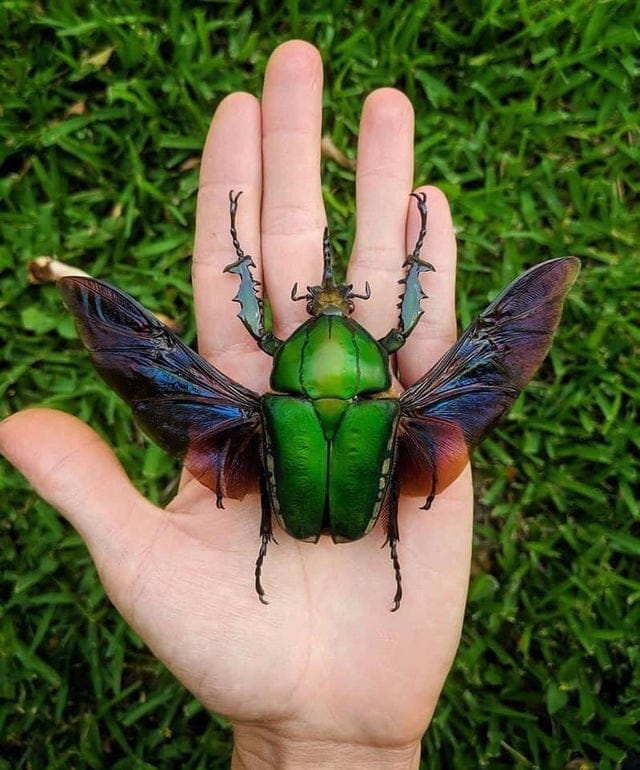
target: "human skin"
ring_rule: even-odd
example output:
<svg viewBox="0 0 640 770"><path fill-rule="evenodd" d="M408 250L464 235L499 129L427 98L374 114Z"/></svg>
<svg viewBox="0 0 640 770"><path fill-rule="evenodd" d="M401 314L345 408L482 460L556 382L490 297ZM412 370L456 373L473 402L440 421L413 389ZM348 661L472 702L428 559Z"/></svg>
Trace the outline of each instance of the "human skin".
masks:
<svg viewBox="0 0 640 770"><path fill-rule="evenodd" d="M390 613L395 585L382 525L355 543L335 545L325 536L315 545L295 541L274 525L277 544L270 545L262 574L269 606L259 604L253 588L253 573L259 542L260 503L256 494L216 509L214 494L184 472L178 496L162 511L137 493L110 449L90 428L70 415L47 409L33 409L15 414L0 425L0 452L25 475L39 494L61 512L85 539L110 599L155 654L207 708L227 716L234 725L233 768L306 767L416 768L419 763L421 738L426 731L458 645L467 589L471 547L472 493L469 469L436 498L429 512L419 509L425 500L402 496L399 509L400 546L404 596L400 610ZM246 93L228 95L216 110L203 152L193 264L194 297L200 353L227 375L260 392L267 390L271 359L260 351L232 311L238 277L221 272L235 258L229 232L228 191L242 190L238 220L241 244L253 257L272 308L276 335L284 339L306 318L304 304L290 302L291 287L318 284L321 275L322 235L326 222L320 183L322 65L318 51L307 43L292 40L278 47L269 59L261 101ZM370 94L364 103L359 134L356 177L356 238L346 280L359 292L368 280L372 298L356 302L354 318L379 338L397 323L397 303L404 256L413 249L420 224L413 198L413 109L403 93L386 87ZM428 233L421 256L437 268L423 277L425 313L397 358L400 390L421 377L455 339L455 241L447 201L436 188L424 185L429 213Z"/></svg>

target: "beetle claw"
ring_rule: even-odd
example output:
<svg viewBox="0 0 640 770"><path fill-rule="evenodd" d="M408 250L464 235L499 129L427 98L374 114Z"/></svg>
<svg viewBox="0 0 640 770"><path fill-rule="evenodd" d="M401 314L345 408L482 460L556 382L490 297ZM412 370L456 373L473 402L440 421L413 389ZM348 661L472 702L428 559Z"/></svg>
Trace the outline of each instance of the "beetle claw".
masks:
<svg viewBox="0 0 640 770"><path fill-rule="evenodd" d="M265 592L261 583L261 574L262 566L267 550L267 546L272 537L271 532L263 532L261 535L261 543L257 559L255 565L255 589L259 599L263 605L268 605L269 603L265 598Z"/></svg>
<svg viewBox="0 0 640 770"><path fill-rule="evenodd" d="M419 509L424 510L429 510L435 498L436 493L437 481L437 477L435 471L436 470L432 470L432 482L430 491L425 501L425 504Z"/></svg>
<svg viewBox="0 0 640 770"><path fill-rule="evenodd" d="M261 564L256 563L255 578L255 589L258 595L259 601L264 605L268 605L269 601L265 598L266 594L261 583ZM260 556L259 559L260 562Z"/></svg>
<svg viewBox="0 0 640 770"><path fill-rule="evenodd" d="M390 547L390 555L395 573L396 583L396 592L393 601L393 605L390 611L394 612L399 609L403 593L402 588L402 582L400 566L397 551L397 546L398 538L396 537L389 536L388 540Z"/></svg>

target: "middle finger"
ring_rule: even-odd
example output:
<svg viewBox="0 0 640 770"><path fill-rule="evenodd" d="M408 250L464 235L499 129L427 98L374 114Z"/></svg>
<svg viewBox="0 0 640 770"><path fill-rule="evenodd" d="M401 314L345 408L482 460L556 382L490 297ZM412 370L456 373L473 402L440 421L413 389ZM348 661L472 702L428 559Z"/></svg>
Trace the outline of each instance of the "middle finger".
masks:
<svg viewBox="0 0 640 770"><path fill-rule="evenodd" d="M305 303L292 304L290 296L292 285L297 282L303 294L307 285L318 283L321 276L322 256L322 235L326 220L322 198L320 176L320 150L323 76L320 55L314 47L301 41L292 41L279 46L272 55L267 66L262 103L263 147L262 259L265 288L273 313L275 334L284 339L305 317Z"/></svg>

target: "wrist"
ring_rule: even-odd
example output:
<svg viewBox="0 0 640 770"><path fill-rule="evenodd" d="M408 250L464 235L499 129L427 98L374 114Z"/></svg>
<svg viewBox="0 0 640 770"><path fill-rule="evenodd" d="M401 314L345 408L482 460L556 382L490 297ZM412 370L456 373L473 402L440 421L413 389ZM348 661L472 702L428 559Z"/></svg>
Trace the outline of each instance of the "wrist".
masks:
<svg viewBox="0 0 640 770"><path fill-rule="evenodd" d="M236 725L234 729L234 745L231 766L232 770L285 770L303 768L321 768L325 770L340 769L348 767L352 770L418 770L420 761L420 740L401 746L374 746L325 740L284 737L268 727Z"/></svg>

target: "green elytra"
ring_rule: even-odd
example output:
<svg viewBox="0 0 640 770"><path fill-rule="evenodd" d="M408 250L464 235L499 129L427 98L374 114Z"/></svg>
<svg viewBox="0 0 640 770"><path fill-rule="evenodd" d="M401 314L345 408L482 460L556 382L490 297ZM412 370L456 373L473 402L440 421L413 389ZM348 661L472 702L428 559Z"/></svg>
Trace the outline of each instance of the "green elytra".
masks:
<svg viewBox="0 0 640 770"><path fill-rule="evenodd" d="M423 313L419 304L425 296L420 286L419 273L435 269L419 257L426 233L427 212L425 194L415 194L421 219L419 235L412 253L406 257L398 327L378 341L351 317L355 298L369 299L370 289L367 282L364 294L354 294L352 285L335 283L328 231L323 236L324 270L321 285L307 287L307 293L298 297L296 283L291 292L292 301L305 300L311 318L296 329L286 341L279 340L264 324L263 303L257 292L258 282L252 277L253 260L240 247L236 225L239 194L230 193L231 236L238 259L224 270L240 275L240 286L235 299L241 306L238 316L261 348L274 358L270 381L271 391L261 398L261 414L264 433L263 455L264 479L260 550L256 566L256 589L262 602L266 603L260 577L268 542L272 539L271 511L286 532L300 540L316 542L324 532L336 542L355 541L368 533L375 523L386 495L398 490L387 490L393 467L397 427L401 409L399 400L392 394L389 355L402 346ZM394 609L398 607L402 596L397 548L397 529L394 524L387 532L397 582Z"/></svg>

